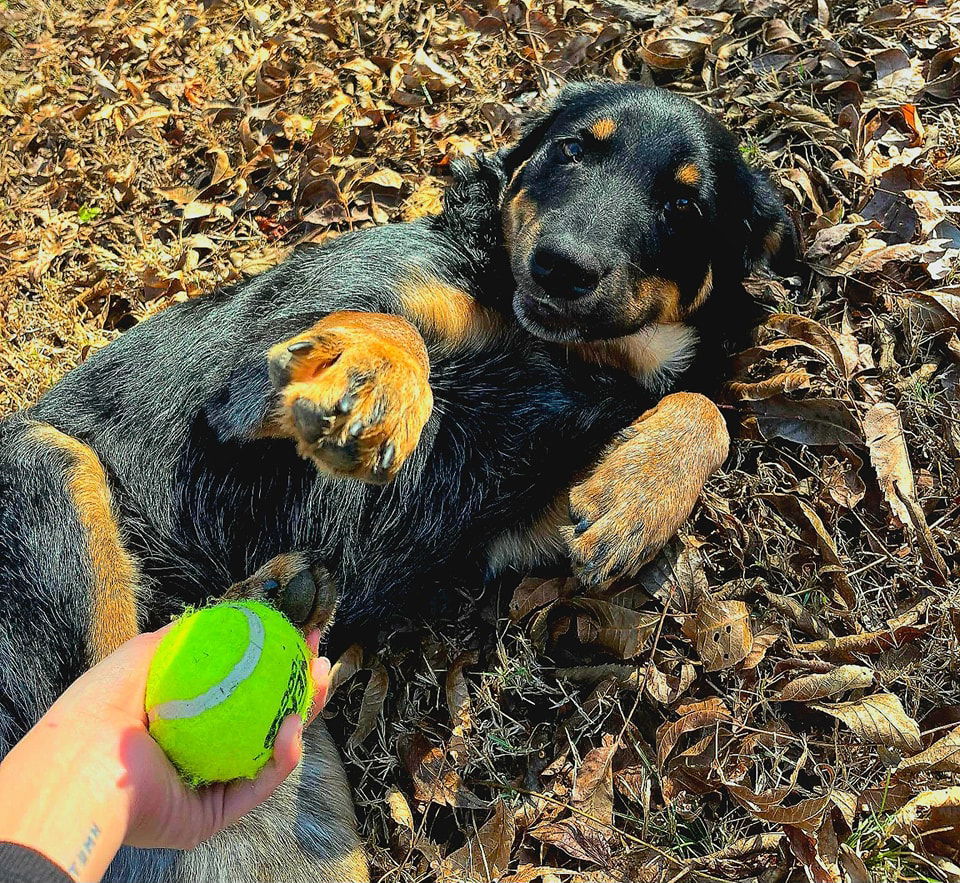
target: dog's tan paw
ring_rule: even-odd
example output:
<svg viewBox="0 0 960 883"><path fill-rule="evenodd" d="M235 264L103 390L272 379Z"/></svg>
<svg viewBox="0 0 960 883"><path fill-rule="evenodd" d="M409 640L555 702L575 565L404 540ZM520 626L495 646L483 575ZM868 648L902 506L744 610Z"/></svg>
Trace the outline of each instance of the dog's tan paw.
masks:
<svg viewBox="0 0 960 883"><path fill-rule="evenodd" d="M669 395L620 434L588 477L570 490L570 526L563 529L574 568L583 583L595 584L616 576L633 574L671 539L690 514L706 479L725 461L729 448L729 435L723 418L716 406L700 394L678 393Z"/></svg>
<svg viewBox="0 0 960 883"><path fill-rule="evenodd" d="M262 600L275 606L292 622L306 633L314 629L325 632L333 620L338 600L335 582L325 567L310 560L309 556L301 553L288 553L271 559L248 578L231 586L221 600Z"/></svg>
<svg viewBox="0 0 960 883"><path fill-rule="evenodd" d="M277 431L296 440L301 454L314 460L325 473L382 484L392 480L418 443L433 408L433 395L429 383L429 362L424 342L414 327L404 319L390 315L345 311L331 314L303 334L274 346L268 354L270 377L281 398L274 422Z"/></svg>

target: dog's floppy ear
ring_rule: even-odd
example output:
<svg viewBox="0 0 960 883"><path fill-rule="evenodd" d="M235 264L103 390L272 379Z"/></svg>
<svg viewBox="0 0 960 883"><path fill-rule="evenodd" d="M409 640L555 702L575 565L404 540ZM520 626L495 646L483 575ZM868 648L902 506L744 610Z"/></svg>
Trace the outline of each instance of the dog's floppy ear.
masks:
<svg viewBox="0 0 960 883"><path fill-rule="evenodd" d="M743 256L744 271L748 273L759 266L766 265L780 275L787 275L792 271L796 258L796 244L794 227L784 207L783 201L766 174L752 169L741 161L737 176L743 215L744 232L745 238Z"/></svg>
<svg viewBox="0 0 960 883"><path fill-rule="evenodd" d="M589 83L575 82L567 85L551 99L547 100L536 108L525 113L520 122L518 139L516 143L499 151L497 156L509 182L524 163L532 157L560 112L579 96L588 93L591 87Z"/></svg>

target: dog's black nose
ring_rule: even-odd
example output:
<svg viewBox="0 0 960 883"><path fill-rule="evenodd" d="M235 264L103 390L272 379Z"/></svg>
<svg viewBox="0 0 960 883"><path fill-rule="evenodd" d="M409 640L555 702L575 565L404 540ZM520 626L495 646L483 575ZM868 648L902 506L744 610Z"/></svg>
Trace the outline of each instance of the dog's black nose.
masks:
<svg viewBox="0 0 960 883"><path fill-rule="evenodd" d="M549 240L541 241L531 257L530 268L533 277L551 298L571 300L588 295L595 289L602 275L602 270L596 258L583 252L574 239L554 238Z"/></svg>

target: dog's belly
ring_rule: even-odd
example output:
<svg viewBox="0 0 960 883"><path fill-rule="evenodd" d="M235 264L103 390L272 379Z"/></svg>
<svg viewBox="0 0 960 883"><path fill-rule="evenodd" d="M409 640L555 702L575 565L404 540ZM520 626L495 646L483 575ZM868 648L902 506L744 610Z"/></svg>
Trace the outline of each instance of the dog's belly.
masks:
<svg viewBox="0 0 960 883"><path fill-rule="evenodd" d="M391 484L383 487L323 476L284 439L223 443L198 424L182 457L187 473L169 498L176 504L161 516L137 510L132 499L127 520L128 533L157 589L151 611L159 623L177 603L196 603L249 576L271 558L294 551L315 553L337 577L341 595L336 628L345 638L384 616L418 614L433 585L439 588L456 578L476 581L507 568L521 568L556 558L563 548L558 529L567 519L565 496L574 475L588 465L608 440L642 410L632 381L612 382L609 372L578 371L543 348L522 339L486 353L473 353L468 359L438 356L431 367L436 408L418 449Z"/></svg>

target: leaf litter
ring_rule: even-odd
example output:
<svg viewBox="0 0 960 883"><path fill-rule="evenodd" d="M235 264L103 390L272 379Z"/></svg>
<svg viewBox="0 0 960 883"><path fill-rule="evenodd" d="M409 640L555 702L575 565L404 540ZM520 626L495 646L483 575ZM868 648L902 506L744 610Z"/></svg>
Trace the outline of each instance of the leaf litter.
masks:
<svg viewBox="0 0 960 883"><path fill-rule="evenodd" d="M561 0L322 2L88 4L22 0L0 7L0 181L5 197L0 213L0 412L24 406L91 351L167 305L270 267L297 243L436 211L451 159L506 143L521 112L569 79L597 75L664 85L696 98L739 132L744 157L769 172L785 193L807 269L793 278L758 277L748 284L769 313L752 346L737 357L725 405L739 420L733 454L711 482L683 535L633 580L584 590L563 571L505 579L499 586L450 585L433 628L391 626L367 645L352 647L334 668L336 692L324 714L345 755L375 873L382 880L488 881L960 880L960 601L956 591L960 532L960 110L960 7L943 0L914 3Z"/></svg>

